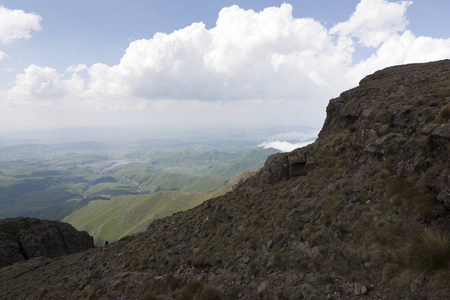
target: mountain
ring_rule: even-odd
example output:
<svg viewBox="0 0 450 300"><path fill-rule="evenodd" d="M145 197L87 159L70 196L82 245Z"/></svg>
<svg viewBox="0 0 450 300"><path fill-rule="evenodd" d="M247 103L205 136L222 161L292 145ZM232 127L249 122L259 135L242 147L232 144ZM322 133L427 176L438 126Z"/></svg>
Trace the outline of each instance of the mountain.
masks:
<svg viewBox="0 0 450 300"><path fill-rule="evenodd" d="M145 232L126 237L107 246L53 260L30 260L0 269L0 294L2 299L293 299L450 299L450 193L448 181L450 162L450 60L392 67L377 72L363 79L357 87L330 101L325 122L319 137L314 143L291 152L270 156L261 170L227 194L206 201L195 208L152 222Z"/></svg>

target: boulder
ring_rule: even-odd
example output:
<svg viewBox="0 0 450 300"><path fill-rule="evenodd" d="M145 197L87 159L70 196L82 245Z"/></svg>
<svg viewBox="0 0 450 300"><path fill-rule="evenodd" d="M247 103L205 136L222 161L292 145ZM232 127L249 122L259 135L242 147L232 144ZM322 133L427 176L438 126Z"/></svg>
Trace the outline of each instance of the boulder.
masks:
<svg viewBox="0 0 450 300"><path fill-rule="evenodd" d="M94 247L93 238L85 231L80 232L69 224L57 221L43 220L32 218L19 217L0 220L0 267L7 266L19 261L41 256L52 258L68 254L76 253Z"/></svg>

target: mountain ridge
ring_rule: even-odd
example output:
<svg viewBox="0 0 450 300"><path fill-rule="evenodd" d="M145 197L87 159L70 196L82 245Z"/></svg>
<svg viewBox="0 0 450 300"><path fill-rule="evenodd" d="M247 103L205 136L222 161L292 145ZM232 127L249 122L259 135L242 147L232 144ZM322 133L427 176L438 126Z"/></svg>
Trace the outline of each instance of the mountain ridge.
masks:
<svg viewBox="0 0 450 300"><path fill-rule="evenodd" d="M32 260L0 269L0 295L6 299L58 299L62 298L111 299L405 299L425 299L442 300L450 298L450 222L448 181L450 150L450 60L392 67L376 72L362 80L359 86L330 101L324 126L315 143L294 151L270 156L261 170L254 176L236 186L232 192L206 201L194 209L151 222L146 232L126 237L108 246L50 261Z"/></svg>

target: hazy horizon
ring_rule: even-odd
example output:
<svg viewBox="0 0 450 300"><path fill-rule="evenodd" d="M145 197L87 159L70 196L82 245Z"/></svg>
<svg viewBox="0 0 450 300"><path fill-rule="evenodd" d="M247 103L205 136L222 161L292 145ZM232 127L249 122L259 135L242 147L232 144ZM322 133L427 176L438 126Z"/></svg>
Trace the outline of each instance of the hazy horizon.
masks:
<svg viewBox="0 0 450 300"><path fill-rule="evenodd" d="M0 148L25 144L58 144L83 142L118 143L130 143L144 141L159 140L164 141L177 141L181 144L190 145L196 144L213 145L242 145L267 148L274 148L281 151L289 151L304 145L316 139L319 129L293 126L294 127L260 128L214 128L199 130L178 130L174 129L165 131L156 131L148 128L67 128L6 132L0 133Z"/></svg>

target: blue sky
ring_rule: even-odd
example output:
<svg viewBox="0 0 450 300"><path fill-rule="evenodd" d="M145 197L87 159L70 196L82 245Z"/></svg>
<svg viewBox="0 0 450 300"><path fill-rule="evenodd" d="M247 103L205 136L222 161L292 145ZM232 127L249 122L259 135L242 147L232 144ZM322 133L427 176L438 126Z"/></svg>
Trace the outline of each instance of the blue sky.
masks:
<svg viewBox="0 0 450 300"><path fill-rule="evenodd" d="M135 126L154 128L191 128L214 127L230 128L291 126L320 128L324 120L327 101L344 90L355 86L362 77L390 65L450 58L449 2L445 0L390 1L384 0L343 0L249 1L147 1L99 0L94 1L4 0L0 2L0 50L0 116L3 120L0 132L37 128Z"/></svg>

